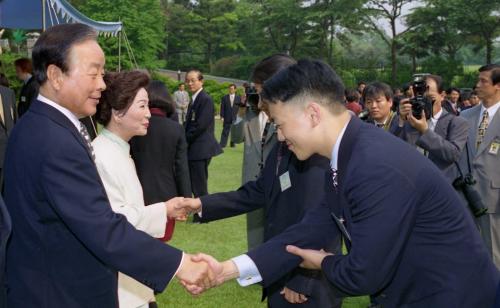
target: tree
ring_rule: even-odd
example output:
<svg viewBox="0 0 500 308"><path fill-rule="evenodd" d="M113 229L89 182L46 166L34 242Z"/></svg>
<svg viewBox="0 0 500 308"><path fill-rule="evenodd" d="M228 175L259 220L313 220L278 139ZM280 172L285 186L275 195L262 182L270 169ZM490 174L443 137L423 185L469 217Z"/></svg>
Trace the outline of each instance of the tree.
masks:
<svg viewBox="0 0 500 308"><path fill-rule="evenodd" d="M411 0L368 0L368 1L365 7L365 20L372 30L381 37L390 49L391 53L391 84L394 86L396 82L397 66L397 57L399 45L398 42L401 37L408 29L402 31L398 31L397 26L397 21L401 19L403 6L413 1ZM390 31L389 37L386 33L376 21L380 19L384 19L389 23Z"/></svg>
<svg viewBox="0 0 500 308"><path fill-rule="evenodd" d="M166 18L161 9L159 1L155 0L124 0L110 1L89 0L85 1L77 1L74 3L80 11L89 17L95 20L106 21L113 21L122 20L125 33L127 36L139 66L145 68L154 68L163 67L165 63L161 56L165 48L164 41L166 33L165 28ZM118 61L118 38L112 37L100 37L101 45L106 54L107 66L113 69L117 67ZM123 66L126 68L134 67L133 63L125 57L123 57ZM125 50L122 42L122 48Z"/></svg>
<svg viewBox="0 0 500 308"><path fill-rule="evenodd" d="M500 34L500 1L496 0L450 0L451 7L449 17L451 20L455 20L458 25L461 32L479 47L485 46L486 50L486 63L491 63L493 58L494 45L494 41Z"/></svg>

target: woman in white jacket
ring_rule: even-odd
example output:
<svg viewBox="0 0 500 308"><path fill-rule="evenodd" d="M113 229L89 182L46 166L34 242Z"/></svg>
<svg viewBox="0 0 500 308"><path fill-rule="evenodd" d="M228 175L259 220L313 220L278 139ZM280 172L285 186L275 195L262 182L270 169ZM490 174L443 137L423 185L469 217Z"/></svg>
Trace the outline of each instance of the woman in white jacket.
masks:
<svg viewBox="0 0 500 308"><path fill-rule="evenodd" d="M162 202L145 206L143 196L143 191L137 175L134 163L130 156L130 147L128 142L133 136L146 135L151 115L148 106L148 95L145 89L149 82L149 78L147 74L137 71L128 71L117 73L108 73L104 77L107 88L102 94L97 109L96 117L98 122L102 124L104 128L92 143L95 155L95 162L113 210L117 213L123 214L132 225L154 237L159 238L164 236L168 217L182 219L182 210L177 210L168 202ZM153 290L120 272L118 293L120 308L128 308L147 307L155 301Z"/></svg>

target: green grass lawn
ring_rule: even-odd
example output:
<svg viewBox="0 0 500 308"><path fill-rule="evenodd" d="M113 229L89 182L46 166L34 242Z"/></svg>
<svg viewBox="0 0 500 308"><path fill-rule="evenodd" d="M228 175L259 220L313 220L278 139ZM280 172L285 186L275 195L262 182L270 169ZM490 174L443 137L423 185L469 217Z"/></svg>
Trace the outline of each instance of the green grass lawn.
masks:
<svg viewBox="0 0 500 308"><path fill-rule="evenodd" d="M246 236L246 216L241 216L205 224L199 224L177 223L173 238L169 243L189 253L203 252L212 255L219 260L225 260L245 252L247 247ZM229 282L218 288L210 290L198 297L191 297L175 279L163 293L157 296L159 307L181 308L186 307L266 307L266 303L261 303L261 289L259 285L242 288L234 281ZM209 169L209 192L213 193L233 190L239 187L241 180L241 168L243 152L243 145L239 144L234 148L225 148L224 153L212 159ZM345 299L343 307L352 308L365 308L368 304L367 297ZM220 138L221 123L216 119L216 139Z"/></svg>

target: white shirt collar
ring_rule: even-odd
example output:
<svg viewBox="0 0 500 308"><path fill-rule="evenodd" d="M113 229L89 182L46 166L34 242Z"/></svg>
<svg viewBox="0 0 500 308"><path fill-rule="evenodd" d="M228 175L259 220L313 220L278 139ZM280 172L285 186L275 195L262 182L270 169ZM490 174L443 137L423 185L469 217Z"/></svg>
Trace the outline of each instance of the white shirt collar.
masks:
<svg viewBox="0 0 500 308"><path fill-rule="evenodd" d="M481 109L479 117L478 125L480 125L483 115L484 111L487 110L488 112L488 118L490 119L490 123L491 121L500 107L500 101L498 101L498 102L488 108L485 108L483 104L481 102Z"/></svg>
<svg viewBox="0 0 500 308"><path fill-rule="evenodd" d="M40 101L53 107L59 111L69 119L77 129L79 131L80 131L81 123L79 120L71 111L55 102L47 98L40 94L39 94L37 98Z"/></svg>
<svg viewBox="0 0 500 308"><path fill-rule="evenodd" d="M192 102L194 103L195 100L198 95L203 89L203 87L201 88L192 95Z"/></svg>
<svg viewBox="0 0 500 308"><path fill-rule="evenodd" d="M342 139L348 124L352 118L350 118L346 123L340 132L334 145L332 149L331 159L330 163L330 167L334 170L337 170L338 168L338 155L341 142Z"/></svg>

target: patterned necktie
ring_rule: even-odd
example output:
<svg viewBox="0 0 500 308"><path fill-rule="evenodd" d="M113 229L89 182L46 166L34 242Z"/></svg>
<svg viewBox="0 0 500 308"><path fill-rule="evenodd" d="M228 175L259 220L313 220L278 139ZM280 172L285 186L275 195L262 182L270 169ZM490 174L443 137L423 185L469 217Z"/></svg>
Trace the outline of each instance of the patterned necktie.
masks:
<svg viewBox="0 0 500 308"><path fill-rule="evenodd" d="M483 116L481 121L479 125L476 140L476 148L477 150L484 139L485 134L488 127L489 121L489 117L488 112L486 109L483 113Z"/></svg>
<svg viewBox="0 0 500 308"><path fill-rule="evenodd" d="M91 143L91 139L89 134L84 124L82 123L80 123L80 128L79 132L84 139L87 145L89 152L90 153L93 160L95 161L95 154Z"/></svg>
<svg viewBox="0 0 500 308"><path fill-rule="evenodd" d="M332 181L334 188L337 188L338 184L338 173L337 169L331 168L331 173Z"/></svg>

